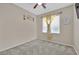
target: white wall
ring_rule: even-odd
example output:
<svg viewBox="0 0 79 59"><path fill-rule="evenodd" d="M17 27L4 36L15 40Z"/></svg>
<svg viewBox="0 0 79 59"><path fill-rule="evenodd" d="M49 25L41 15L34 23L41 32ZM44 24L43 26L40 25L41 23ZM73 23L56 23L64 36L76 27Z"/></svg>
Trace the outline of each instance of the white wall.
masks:
<svg viewBox="0 0 79 59"><path fill-rule="evenodd" d="M79 19L77 19L77 16L75 6L74 7L74 47L76 50L79 55Z"/></svg>
<svg viewBox="0 0 79 59"><path fill-rule="evenodd" d="M45 40L46 39L47 40L46 34L42 33L42 21L41 17L49 14L54 14L60 12L62 12L62 14L60 14L60 34L52 34L52 38L53 36L52 41L55 42L67 45L73 45L73 6L69 6L58 10L53 11L42 15L37 16L37 25L38 33L37 31L38 35L39 40L40 39L44 39ZM66 21L67 21L67 22L66 23Z"/></svg>
<svg viewBox="0 0 79 59"><path fill-rule="evenodd" d="M0 51L10 48L16 46L25 42L32 41L30 40L36 39L36 17L32 14L20 8L15 5L11 4L0 4ZM29 15L30 15L35 18L35 19L34 23L32 20L25 20L24 22L23 17L24 14Z"/></svg>

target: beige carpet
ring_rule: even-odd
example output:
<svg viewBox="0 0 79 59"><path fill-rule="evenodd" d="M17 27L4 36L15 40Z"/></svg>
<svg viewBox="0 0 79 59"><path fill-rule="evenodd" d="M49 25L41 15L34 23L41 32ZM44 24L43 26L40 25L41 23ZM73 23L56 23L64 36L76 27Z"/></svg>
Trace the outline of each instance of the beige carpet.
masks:
<svg viewBox="0 0 79 59"><path fill-rule="evenodd" d="M33 41L26 43L16 47L9 49L5 51L0 52L0 55L76 55L76 52L75 51L72 47L68 46L61 45L56 43L52 43L48 41L40 40L33 40Z"/></svg>

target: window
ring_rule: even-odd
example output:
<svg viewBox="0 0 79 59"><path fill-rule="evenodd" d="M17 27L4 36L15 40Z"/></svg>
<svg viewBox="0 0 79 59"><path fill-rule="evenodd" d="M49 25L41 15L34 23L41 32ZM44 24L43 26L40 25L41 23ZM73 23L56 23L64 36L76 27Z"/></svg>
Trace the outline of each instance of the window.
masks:
<svg viewBox="0 0 79 59"><path fill-rule="evenodd" d="M47 33L48 31L48 25L50 25L50 33L60 33L60 15L52 15L44 17L43 18L42 24L43 22L42 27L42 32ZM48 23L47 24L47 22L48 22Z"/></svg>

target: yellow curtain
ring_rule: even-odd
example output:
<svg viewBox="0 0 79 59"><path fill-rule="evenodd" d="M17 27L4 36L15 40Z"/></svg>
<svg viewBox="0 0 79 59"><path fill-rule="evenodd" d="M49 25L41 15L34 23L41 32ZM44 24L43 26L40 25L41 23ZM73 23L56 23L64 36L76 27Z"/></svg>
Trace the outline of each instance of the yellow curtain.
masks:
<svg viewBox="0 0 79 59"><path fill-rule="evenodd" d="M47 29L48 40L51 40L52 38L51 31L51 27L50 29L51 25L52 21L53 21L55 16L49 15L45 16L46 19Z"/></svg>

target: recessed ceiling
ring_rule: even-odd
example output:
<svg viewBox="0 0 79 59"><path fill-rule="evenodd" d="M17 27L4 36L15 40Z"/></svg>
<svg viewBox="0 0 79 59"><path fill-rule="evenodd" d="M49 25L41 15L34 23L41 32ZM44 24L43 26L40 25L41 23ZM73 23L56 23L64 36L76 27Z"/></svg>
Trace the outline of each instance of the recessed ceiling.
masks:
<svg viewBox="0 0 79 59"><path fill-rule="evenodd" d="M35 8L34 10L33 8L35 4L36 3L16 3L16 5L22 8L23 8L28 11L36 15L44 14L45 13L58 9L71 5L73 4L71 3L47 3L46 6L48 8L45 9L41 6L37 6L36 10Z"/></svg>

